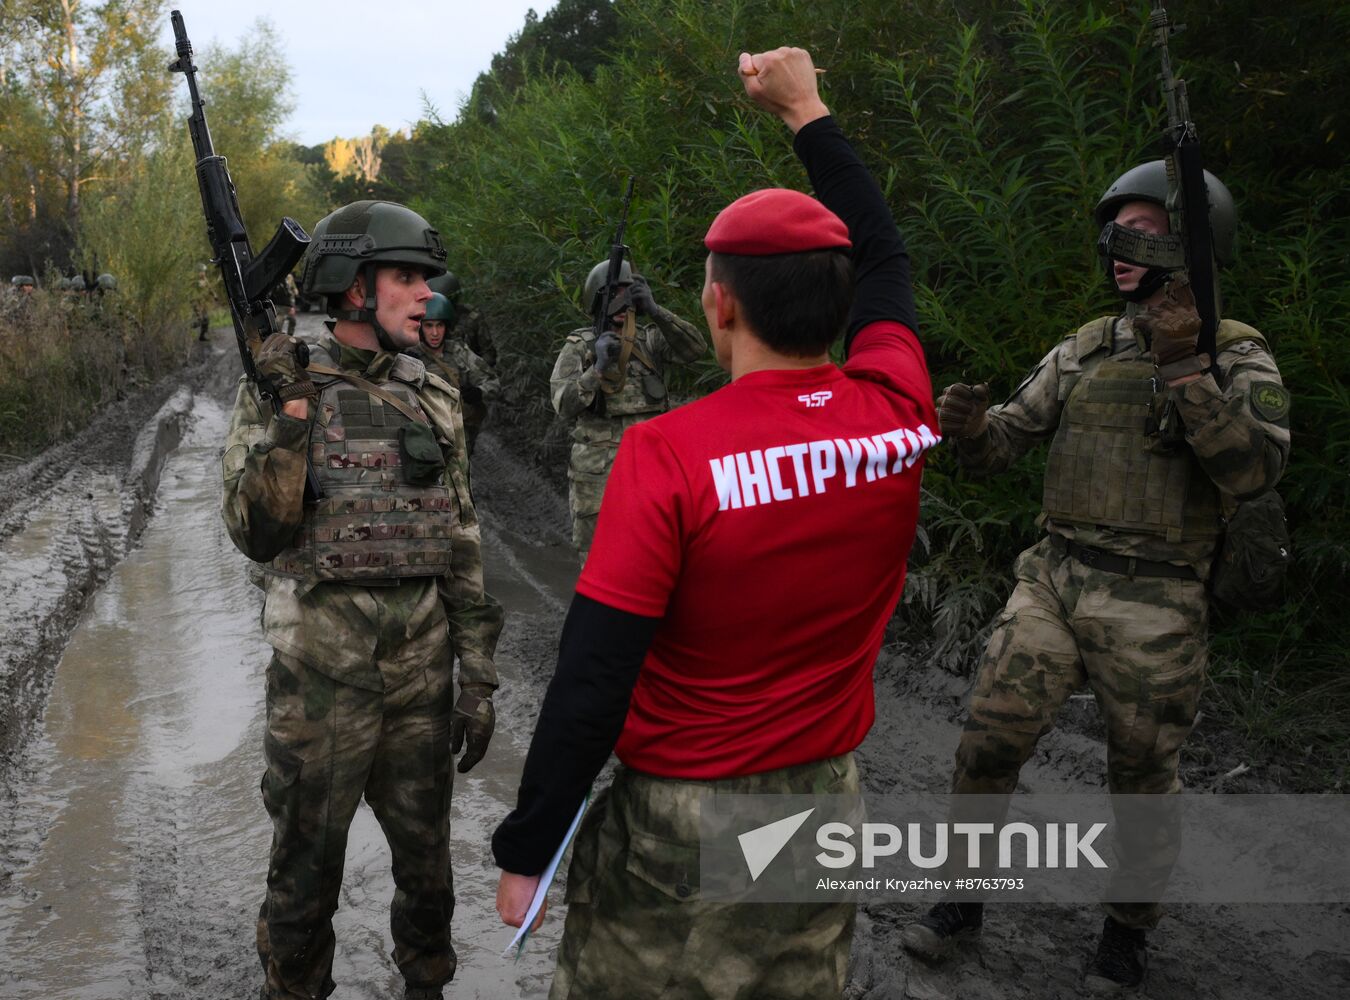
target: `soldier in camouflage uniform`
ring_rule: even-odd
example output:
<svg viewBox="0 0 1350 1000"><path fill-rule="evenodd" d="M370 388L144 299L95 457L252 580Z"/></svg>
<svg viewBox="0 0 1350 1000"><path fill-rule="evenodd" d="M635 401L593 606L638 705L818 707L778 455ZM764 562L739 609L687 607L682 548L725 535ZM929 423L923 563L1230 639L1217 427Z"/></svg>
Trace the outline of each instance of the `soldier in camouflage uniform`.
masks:
<svg viewBox="0 0 1350 1000"><path fill-rule="evenodd" d="M456 318L455 327L456 335L464 341L474 353L481 357L490 368L496 368L499 359L497 347L480 310L461 300L462 284L455 274L447 271L445 275L428 282L432 290L445 296L453 306Z"/></svg>
<svg viewBox="0 0 1350 1000"><path fill-rule="evenodd" d="M275 652L268 668L263 800L274 825L267 889L256 929L267 998L322 998L332 993L333 914L337 908L349 825L364 795L390 843L396 888L392 905L393 955L412 999L435 1000L456 969L449 929L454 902L449 853L452 754L468 743L458 769L467 772L486 752L495 721L491 697L498 682L493 657L503 613L483 591L479 530L468 488L467 457L458 391L402 351L413 346L429 292L424 279L444 267L439 237L419 215L397 204L365 201L351 204L318 222L305 266L304 290L325 296L333 323L311 358L301 343L278 332L263 342L256 369L284 405L276 416L248 381L239 386L224 453L224 519L235 546L264 567L266 596L261 625ZM305 503L307 457L318 482L319 500ZM454 701L451 663L457 654L461 695Z"/></svg>
<svg viewBox="0 0 1350 1000"><path fill-rule="evenodd" d="M297 305L298 291L293 276L288 273L282 281L272 290L271 297L274 307L283 318L284 333L289 336L293 336L296 328Z"/></svg>
<svg viewBox="0 0 1350 1000"><path fill-rule="evenodd" d="M473 453L475 442L487 415L487 401L500 397L500 384L486 362L458 335L457 312L447 297L435 292L427 305L421 328L421 343L414 351L426 364L429 370L439 375L460 391L469 455Z"/></svg>
<svg viewBox="0 0 1350 1000"><path fill-rule="evenodd" d="M206 341L209 328L209 313L211 302L211 288L209 275L205 264L199 264L192 294L192 306L193 318L192 323L198 334L198 341Z"/></svg>
<svg viewBox="0 0 1350 1000"><path fill-rule="evenodd" d="M573 520L573 539L583 564L590 548L608 475L625 428L669 410L664 373L668 363L692 363L706 351L705 337L696 327L656 304L646 281L624 261L611 303L611 331L597 339L593 326L580 328L569 333L551 375L551 397L555 411L565 419L576 419L569 463L569 502ZM597 312L609 262L600 262L590 271L583 289L583 301L592 312ZM636 327L635 315L647 317L653 322Z"/></svg>
<svg viewBox="0 0 1350 1000"><path fill-rule="evenodd" d="M968 718L957 752L953 788L956 793L1011 794L1022 766L1071 693L1085 685L1092 689L1107 727L1109 789L1118 794L1178 793L1178 753L1194 722L1206 671L1208 606L1206 583L1222 529L1222 513L1276 485L1290 450L1289 398L1265 338L1252 327L1225 318L1217 329L1217 372L1195 348L1201 323L1185 276L1106 259L1107 271L1127 304L1123 314L1094 319L1057 344L1003 404L987 408L988 386L951 385L938 400L943 436L955 440L962 467L977 474L999 473L1040 442L1051 442L1043 492L1044 539L1018 557L1015 588L997 621L975 679ZM1156 903L1108 904L1103 936L1085 985L1099 993L1134 987L1144 978L1146 933L1162 915ZM1097 221L1155 234L1170 232L1164 161L1154 161L1123 174L1097 204ZM926 958L942 957L957 939L980 929L982 904L943 902L903 932L905 947ZM1207 175L1216 258L1226 264L1233 251L1235 214L1231 196L1217 178Z"/></svg>

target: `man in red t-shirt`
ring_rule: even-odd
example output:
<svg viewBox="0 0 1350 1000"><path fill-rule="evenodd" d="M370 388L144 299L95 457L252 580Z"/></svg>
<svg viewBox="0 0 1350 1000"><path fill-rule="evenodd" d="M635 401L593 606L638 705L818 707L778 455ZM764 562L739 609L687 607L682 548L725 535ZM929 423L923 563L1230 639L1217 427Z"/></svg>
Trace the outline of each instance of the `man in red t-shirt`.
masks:
<svg viewBox="0 0 1350 1000"><path fill-rule="evenodd" d="M819 200L782 188L753 192L724 209L711 225L702 302L718 360L733 378L729 387L626 431L611 474L592 549L563 629L558 668L541 711L515 809L492 838L501 877L497 907L505 922L519 927L543 870L611 749L624 766L592 806L578 835L568 879L568 914L551 997L838 996L843 987L856 910L853 903L751 905L705 902L698 893L698 800L710 792L857 794L858 778L852 754L873 722L872 668L902 585L917 518L923 454L938 441L930 381L917 337L907 255L883 196L818 97L811 57L801 49L740 56L740 70L749 96L787 122ZM832 364L829 347L843 333L848 361Z"/></svg>

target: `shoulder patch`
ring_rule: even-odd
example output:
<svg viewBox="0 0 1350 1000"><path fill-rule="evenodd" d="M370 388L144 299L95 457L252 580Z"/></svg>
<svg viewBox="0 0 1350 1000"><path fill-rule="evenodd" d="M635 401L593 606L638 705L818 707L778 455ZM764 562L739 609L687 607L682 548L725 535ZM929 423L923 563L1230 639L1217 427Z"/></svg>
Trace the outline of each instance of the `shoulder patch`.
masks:
<svg viewBox="0 0 1350 1000"><path fill-rule="evenodd" d="M1259 418L1271 423L1282 423L1287 421L1291 405L1291 398L1289 393L1281 384L1271 381L1252 382L1249 391L1249 402L1252 412Z"/></svg>

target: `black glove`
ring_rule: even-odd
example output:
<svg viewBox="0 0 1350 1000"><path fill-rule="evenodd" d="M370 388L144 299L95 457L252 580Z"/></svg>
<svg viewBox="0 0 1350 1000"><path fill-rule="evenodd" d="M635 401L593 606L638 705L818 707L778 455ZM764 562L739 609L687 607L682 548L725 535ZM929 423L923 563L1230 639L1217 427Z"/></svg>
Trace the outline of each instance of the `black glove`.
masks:
<svg viewBox="0 0 1350 1000"><path fill-rule="evenodd" d="M645 279L639 275L634 275L629 290L629 297L637 314L650 317L655 315L658 308L651 291Z"/></svg>
<svg viewBox="0 0 1350 1000"><path fill-rule="evenodd" d="M617 362L620 356L622 347L620 336L607 330L597 338L595 345L595 370L602 375Z"/></svg>
<svg viewBox="0 0 1350 1000"><path fill-rule="evenodd" d="M493 689L490 685L472 683L462 687L461 692L452 713L450 733L452 755L459 753L467 741L467 747L457 767L458 773L466 773L476 765L485 755L495 727L495 712L491 698Z"/></svg>
<svg viewBox="0 0 1350 1000"><path fill-rule="evenodd" d="M974 386L957 383L946 388L937 400L938 421L944 438L958 439L976 436L982 432L987 424L986 410L989 404L989 385L985 383Z"/></svg>
<svg viewBox="0 0 1350 1000"><path fill-rule="evenodd" d="M313 399L317 397L317 390L306 369L309 358L308 344L282 333L273 333L262 344L255 359L255 368L260 381L283 402L302 397Z"/></svg>

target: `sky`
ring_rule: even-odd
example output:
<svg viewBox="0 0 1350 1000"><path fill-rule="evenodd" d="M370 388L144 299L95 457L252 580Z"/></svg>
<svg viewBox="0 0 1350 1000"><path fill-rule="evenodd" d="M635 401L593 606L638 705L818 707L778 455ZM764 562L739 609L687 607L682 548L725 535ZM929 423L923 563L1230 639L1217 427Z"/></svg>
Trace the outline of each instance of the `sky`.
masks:
<svg viewBox="0 0 1350 1000"><path fill-rule="evenodd" d="M195 52L214 42L235 49L257 19L265 16L275 27L292 70L292 88L296 106L285 131L304 145L314 145L338 136L350 138L368 134L375 123L402 130L423 116L424 92L445 119L453 119L478 74L489 67L491 59L523 25L526 12L532 7L542 16L557 0L373 0L270 0L178 0L171 5L181 11ZM168 51L173 49L173 33L166 13L160 41Z"/></svg>

